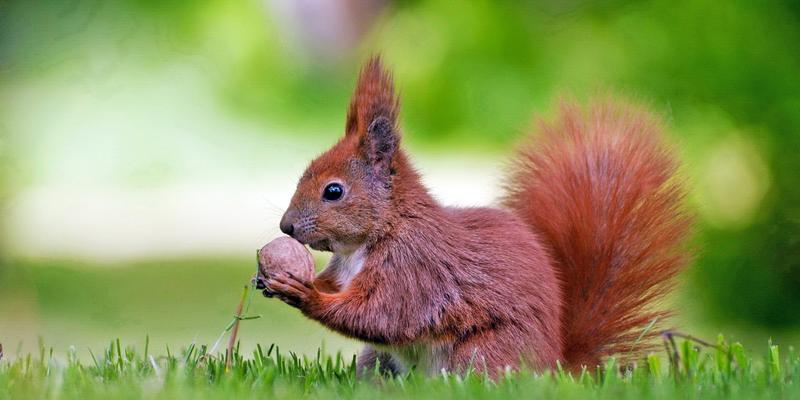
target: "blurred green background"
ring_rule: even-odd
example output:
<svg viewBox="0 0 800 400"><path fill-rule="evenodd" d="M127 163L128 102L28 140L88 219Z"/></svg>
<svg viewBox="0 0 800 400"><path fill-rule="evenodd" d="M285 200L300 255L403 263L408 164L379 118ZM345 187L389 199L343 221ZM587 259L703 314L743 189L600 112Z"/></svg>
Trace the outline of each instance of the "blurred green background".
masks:
<svg viewBox="0 0 800 400"><path fill-rule="evenodd" d="M772 1L363 1L287 0L195 2L191 1L83 1L0 1L0 247L0 341L10 353L34 349L39 339L63 352L69 346L97 348L115 337L140 345L148 333L155 346L212 343L230 319L244 285L254 270L253 251L278 234L277 222L306 163L342 134L346 106L360 62L379 51L392 68L403 100L404 139L434 193L444 202L462 205L489 204L498 197L505 159L538 115L547 117L563 94L583 99L613 93L644 102L665 116L668 132L683 156L692 193L690 204L698 215L697 258L671 302L680 310L673 324L685 332L708 337L721 332L760 347L767 336L784 345L800 342L800 24L800 3ZM323 341L329 350L354 351L356 345L308 321L275 300L256 299L252 312L264 317L242 325L242 346L274 342L289 350L312 353Z"/></svg>

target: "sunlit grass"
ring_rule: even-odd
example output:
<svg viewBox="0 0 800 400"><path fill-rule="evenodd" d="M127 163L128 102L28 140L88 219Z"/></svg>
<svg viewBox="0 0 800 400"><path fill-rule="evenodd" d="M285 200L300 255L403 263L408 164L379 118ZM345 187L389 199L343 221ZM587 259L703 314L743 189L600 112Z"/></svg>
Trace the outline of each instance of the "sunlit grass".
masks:
<svg viewBox="0 0 800 400"><path fill-rule="evenodd" d="M502 375L493 381L475 372L459 375L446 372L430 379L413 372L392 378L376 375L366 378L356 378L354 358L326 354L322 351L311 357L282 352L275 346L257 346L250 355L235 351L228 369L225 356L208 354L206 346L189 345L178 351L168 347L157 353L146 340L144 348L136 349L114 340L103 350L91 353L90 361L83 361L74 348L69 350L64 359L53 356L53 349L41 346L38 352L0 361L0 398L99 398L293 398L297 397L358 399L363 398L535 398L540 397L577 398L789 398L800 396L800 358L793 348L783 349L770 344L764 356L753 356L737 343L728 345L721 337L715 346L698 348L692 341L679 342L671 359L656 353L631 366L619 366L612 358L603 367L573 375L560 369L540 374L527 371Z"/></svg>

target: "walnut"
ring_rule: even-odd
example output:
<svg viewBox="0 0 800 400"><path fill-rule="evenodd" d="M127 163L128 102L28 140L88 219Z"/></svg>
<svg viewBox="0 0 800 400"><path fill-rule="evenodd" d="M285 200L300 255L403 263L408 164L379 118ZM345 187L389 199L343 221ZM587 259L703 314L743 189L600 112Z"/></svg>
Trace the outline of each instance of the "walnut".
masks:
<svg viewBox="0 0 800 400"><path fill-rule="evenodd" d="M265 277L273 277L282 272L287 272L292 274L301 280L312 281L315 276L314 260L311 254L304 245L292 238L287 236L283 236L273 240L261 248L258 253L258 260L260 273Z"/></svg>

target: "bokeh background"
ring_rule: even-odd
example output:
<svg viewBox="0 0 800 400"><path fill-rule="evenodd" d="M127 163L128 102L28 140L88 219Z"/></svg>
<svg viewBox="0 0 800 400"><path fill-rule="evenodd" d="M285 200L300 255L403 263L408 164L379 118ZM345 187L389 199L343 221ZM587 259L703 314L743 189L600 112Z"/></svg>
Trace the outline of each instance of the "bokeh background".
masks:
<svg viewBox="0 0 800 400"><path fill-rule="evenodd" d="M689 202L699 220L695 244L700 251L671 302L680 310L673 324L701 338L723 333L757 348L771 338L782 344L800 344L800 41L800 4L796 1L485 1L272 0L260 1L0 1L0 341L9 353L34 350L40 340L58 351L99 347L115 337L139 346L149 334L153 349L212 343L230 319L245 284L254 271L254 250L279 234L277 222L306 163L342 134L346 107L360 62L378 51L393 68L402 99L405 142L435 195L448 204L489 205L499 196L505 159L538 115L548 117L563 94L582 99L613 93L643 102L664 116L668 133L684 159L692 194ZM250 312L263 318L242 323L242 346L275 342L286 350L312 354L323 343L329 351L353 352L357 345L310 322L278 301L257 298Z"/></svg>

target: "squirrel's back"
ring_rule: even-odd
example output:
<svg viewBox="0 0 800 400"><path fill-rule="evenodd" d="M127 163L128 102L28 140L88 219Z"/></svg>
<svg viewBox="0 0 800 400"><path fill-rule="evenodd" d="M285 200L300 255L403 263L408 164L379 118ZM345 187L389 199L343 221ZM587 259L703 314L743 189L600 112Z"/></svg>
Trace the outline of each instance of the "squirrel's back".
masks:
<svg viewBox="0 0 800 400"><path fill-rule="evenodd" d="M574 369L582 365L596 365L604 357L615 354L625 356L648 350L658 332L657 326L669 313L653 308L672 287L672 280L688 262L690 254L685 245L692 221L682 208L684 191L676 175L678 164L673 153L662 141L658 119L639 107L612 102L597 103L586 109L564 102L554 123L542 122L531 144L523 147L516 158L504 204L529 224L551 250L562 286L563 300L562 324L563 361Z"/></svg>

